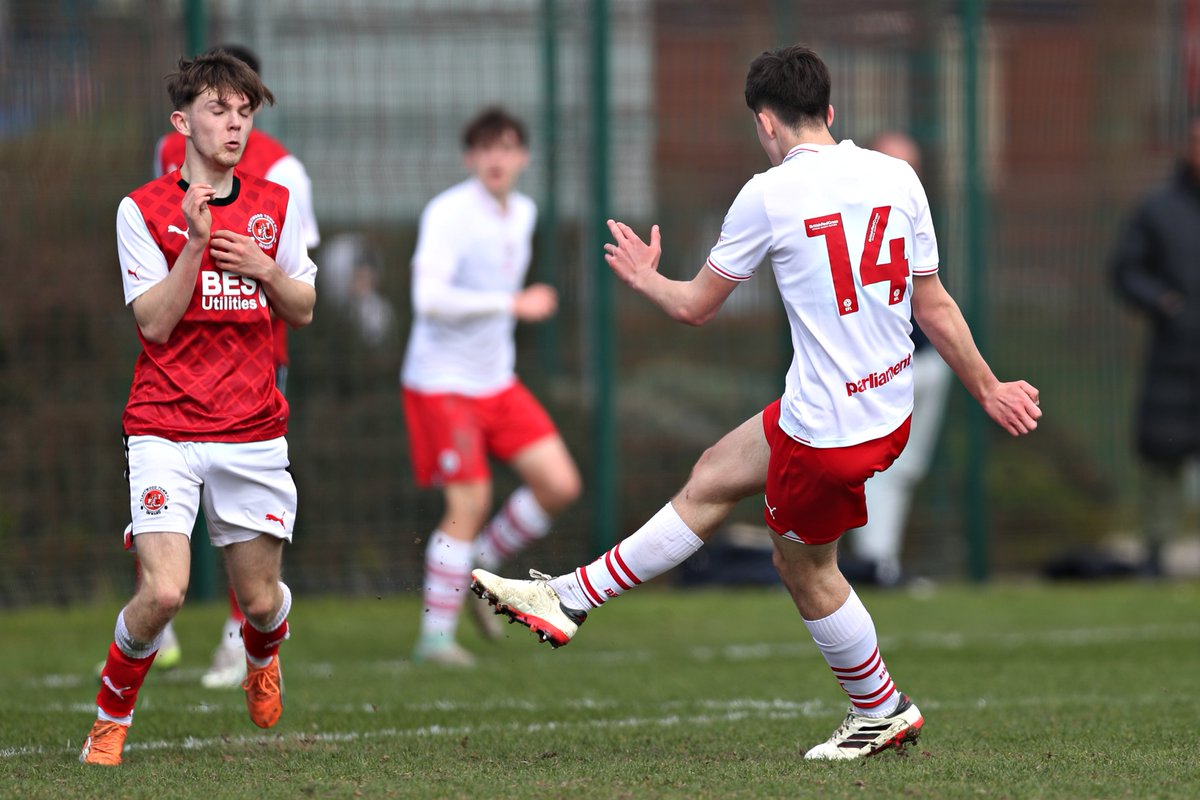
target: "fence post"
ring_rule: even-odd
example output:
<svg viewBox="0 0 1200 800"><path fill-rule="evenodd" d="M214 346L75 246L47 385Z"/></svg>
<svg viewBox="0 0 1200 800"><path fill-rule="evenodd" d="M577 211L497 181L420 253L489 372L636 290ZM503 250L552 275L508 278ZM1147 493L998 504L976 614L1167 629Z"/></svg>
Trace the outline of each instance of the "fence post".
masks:
<svg viewBox="0 0 1200 800"><path fill-rule="evenodd" d="M543 142L539 154L545 169L542 200L539 211L538 256L536 267L537 281L561 287L561 280L557 279L561 272L559 237L559 147L558 126L559 84L557 34L558 20L556 0L542 0L541 24L542 54L542 116L541 125ZM557 314L538 326L536 334L540 368L543 378L552 378L557 375L560 367L559 342L560 329Z"/></svg>
<svg viewBox="0 0 1200 800"><path fill-rule="evenodd" d="M987 275L986 254L986 202L982 174L982 156L980 144L980 39L982 28L982 0L964 0L962 22L964 70L964 109L965 121L964 171L966 182L966 247L968 275L967 297L967 316L979 350L986 355L988 327L984 289ZM989 578L989 515L986 481L989 457L987 419L978 404L969 403L967 417L967 494L968 574L973 581L982 582Z"/></svg>
<svg viewBox="0 0 1200 800"><path fill-rule="evenodd" d="M618 518L617 465L618 432L614 409L615 379L614 354L616 333L613 315L613 287L601 245L609 239L606 221L610 212L609 177L609 119L610 107L608 67L610 18L607 0L592 0L591 90L592 124L591 164L593 231L590 236L585 234L594 267L592 313L594 420L594 489L595 525L592 542L597 553L607 549L615 542Z"/></svg>
<svg viewBox="0 0 1200 800"><path fill-rule="evenodd" d="M215 549L210 544L206 522L202 509L197 515L191 538L191 550L192 556L190 590L192 596L200 600L212 600L217 596L216 583L217 566ZM207 10L205 0L186 0L184 10L185 40L187 44L187 52L193 56L201 52L207 47Z"/></svg>

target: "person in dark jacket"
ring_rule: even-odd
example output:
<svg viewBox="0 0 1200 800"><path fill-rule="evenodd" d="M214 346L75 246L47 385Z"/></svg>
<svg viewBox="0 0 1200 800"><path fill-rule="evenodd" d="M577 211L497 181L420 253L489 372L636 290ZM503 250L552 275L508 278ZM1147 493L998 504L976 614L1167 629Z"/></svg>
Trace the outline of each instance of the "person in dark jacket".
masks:
<svg viewBox="0 0 1200 800"><path fill-rule="evenodd" d="M1151 330L1136 421L1136 445L1143 464L1140 482L1140 518L1148 551L1147 568L1153 575L1162 573L1161 552L1166 541L1180 530L1184 509L1184 466L1200 454L1200 114L1190 122L1187 146L1175 175L1141 201L1123 230L1114 256L1114 276L1118 293L1149 320Z"/></svg>

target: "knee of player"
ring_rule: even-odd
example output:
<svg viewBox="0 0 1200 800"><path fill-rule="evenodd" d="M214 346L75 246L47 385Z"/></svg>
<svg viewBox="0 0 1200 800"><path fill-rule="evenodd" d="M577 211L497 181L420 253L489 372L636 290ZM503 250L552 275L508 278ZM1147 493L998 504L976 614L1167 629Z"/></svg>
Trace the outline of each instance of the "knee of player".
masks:
<svg viewBox="0 0 1200 800"><path fill-rule="evenodd" d="M547 501L547 512L556 513L576 502L582 493L582 480L577 470L570 470L555 477L550 487L550 496Z"/></svg>
<svg viewBox="0 0 1200 800"><path fill-rule="evenodd" d="M160 614L168 618L173 618L183 605L186 594L187 585L168 584L155 585L148 590L151 603Z"/></svg>
<svg viewBox="0 0 1200 800"><path fill-rule="evenodd" d="M269 592L260 592L239 602L243 614L250 619L257 621L272 618L279 609L278 598Z"/></svg>
<svg viewBox="0 0 1200 800"><path fill-rule="evenodd" d="M786 558L777 547L772 554L772 562L786 588L791 589L804 586L806 582L806 571L803 564L794 559Z"/></svg>

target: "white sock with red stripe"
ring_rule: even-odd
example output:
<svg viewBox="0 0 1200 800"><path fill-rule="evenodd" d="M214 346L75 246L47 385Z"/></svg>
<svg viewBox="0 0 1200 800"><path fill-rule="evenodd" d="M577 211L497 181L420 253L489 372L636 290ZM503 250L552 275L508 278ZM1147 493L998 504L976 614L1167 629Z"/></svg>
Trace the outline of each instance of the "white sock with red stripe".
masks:
<svg viewBox="0 0 1200 800"><path fill-rule="evenodd" d="M852 589L846 602L833 614L815 621L803 620L842 688L847 693L856 712L867 717L877 718L889 716L898 705L900 696L879 651L876 633L870 614Z"/></svg>
<svg viewBox="0 0 1200 800"><path fill-rule="evenodd" d="M467 595L474 547L472 542L456 539L440 530L435 530L429 539L425 556L424 609L421 624L421 639L430 644L448 643L453 641L460 611Z"/></svg>
<svg viewBox="0 0 1200 800"><path fill-rule="evenodd" d="M584 610L596 607L645 581L649 580L680 564L705 543L682 520L670 502L637 531L612 548L591 564L554 579L550 583L567 607Z"/></svg>
<svg viewBox="0 0 1200 800"><path fill-rule="evenodd" d="M523 485L512 493L504 505L483 530L476 541L476 564L490 571L496 570L500 564L530 544L546 535L551 526L551 517L538 503L531 489Z"/></svg>

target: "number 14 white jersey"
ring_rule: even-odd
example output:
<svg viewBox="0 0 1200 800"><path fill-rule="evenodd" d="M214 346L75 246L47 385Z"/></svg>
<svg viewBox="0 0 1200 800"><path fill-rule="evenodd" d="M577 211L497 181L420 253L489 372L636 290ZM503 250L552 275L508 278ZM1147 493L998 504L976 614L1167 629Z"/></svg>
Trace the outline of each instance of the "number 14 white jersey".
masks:
<svg viewBox="0 0 1200 800"><path fill-rule="evenodd" d="M782 400L780 426L792 438L815 447L840 447L861 443L890 433L912 412L911 276L937 273L938 251L926 194L907 162L864 149L847 140L835 145L802 144L792 149L782 164L752 178L743 188L725 216L720 239L710 253L708 267L734 282L748 280L765 258L770 261L787 312L794 351Z"/></svg>

